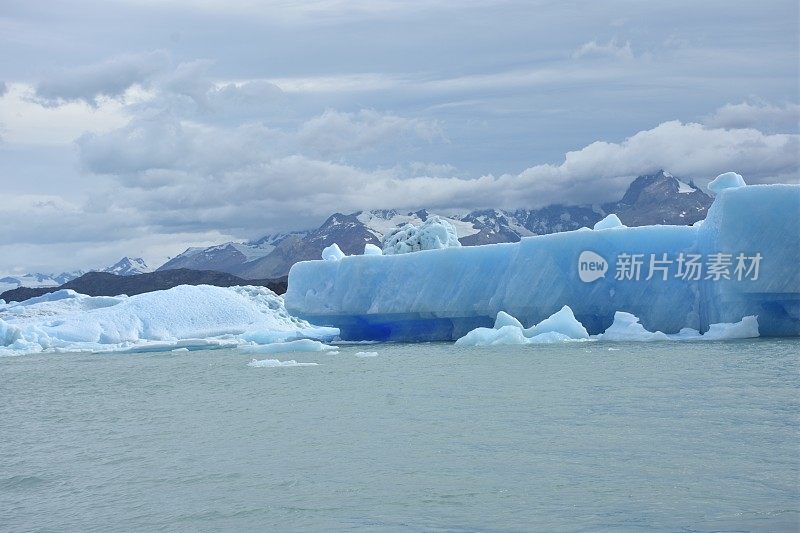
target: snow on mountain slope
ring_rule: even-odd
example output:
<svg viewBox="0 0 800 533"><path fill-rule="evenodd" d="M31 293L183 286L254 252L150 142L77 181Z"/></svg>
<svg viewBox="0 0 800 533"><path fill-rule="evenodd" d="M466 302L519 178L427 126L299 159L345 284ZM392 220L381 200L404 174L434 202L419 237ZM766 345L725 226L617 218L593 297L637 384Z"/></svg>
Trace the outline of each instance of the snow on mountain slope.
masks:
<svg viewBox="0 0 800 533"><path fill-rule="evenodd" d="M106 272L122 276L127 276L151 272L152 270L142 258L135 258L123 257L122 259L113 265L102 270L102 272Z"/></svg>
<svg viewBox="0 0 800 533"><path fill-rule="evenodd" d="M308 232L290 232L266 235L260 239L249 242L230 242L206 248L192 247L160 266L157 270L167 270L181 268L186 268L196 270L212 270L236 274L246 268L246 264L262 258L270 254L284 240L304 235Z"/></svg>

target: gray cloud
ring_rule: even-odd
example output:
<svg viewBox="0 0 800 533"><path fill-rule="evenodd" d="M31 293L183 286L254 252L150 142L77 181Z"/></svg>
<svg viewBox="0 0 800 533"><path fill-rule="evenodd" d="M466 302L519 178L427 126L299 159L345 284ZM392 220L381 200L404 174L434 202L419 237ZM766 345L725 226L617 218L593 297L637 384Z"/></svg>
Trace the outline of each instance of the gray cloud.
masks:
<svg viewBox="0 0 800 533"><path fill-rule="evenodd" d="M538 207L551 203L596 203L618 199L634 176L661 168L685 177L708 179L731 169L743 173L750 183L797 180L800 137L796 134L766 134L753 129L708 128L700 124L671 121L635 134L618 143L598 141L566 154L562 163L535 165L517 174L486 175L475 178L457 177L439 175L410 176L400 168L366 169L291 152L314 147L319 141L335 147L340 142L333 132L341 134L345 148L353 148L346 140L386 135L380 127L375 134L375 124L382 116L370 111L368 120L356 121L357 115L344 116L344 127L326 127L314 142L309 142L307 130L301 137L250 124L229 130L191 127L161 119L149 124L154 128L143 134L136 125L108 135L85 138L80 147L88 168L114 175L127 190L120 198L160 231L206 231L211 229L254 236L269 229L298 229L314 223L331 212L373 208L420 208ZM321 116L309 121L311 131L318 131ZM388 122L394 127L399 117L389 117ZM332 112L326 113L320 122L327 123Z"/></svg>
<svg viewBox="0 0 800 533"><path fill-rule="evenodd" d="M134 84L143 84L148 82L157 74L167 68L170 62L169 54L162 50L143 54L126 54L98 63L78 67L64 68L54 72L36 86L36 95L43 104L50 105L57 105L64 102L82 101L95 106L99 97L118 97Z"/></svg>

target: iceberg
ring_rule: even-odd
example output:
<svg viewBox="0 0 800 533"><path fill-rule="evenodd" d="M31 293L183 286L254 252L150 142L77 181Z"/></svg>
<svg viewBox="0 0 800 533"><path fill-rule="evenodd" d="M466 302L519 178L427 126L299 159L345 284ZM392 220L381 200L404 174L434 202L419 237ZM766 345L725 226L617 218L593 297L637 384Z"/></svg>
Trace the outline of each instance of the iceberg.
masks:
<svg viewBox="0 0 800 533"><path fill-rule="evenodd" d="M522 238L520 242L468 247L449 247L398 254L349 256L337 261L308 261L295 264L291 269L285 301L288 312L313 323L338 327L343 340L414 341L456 340L477 328L491 329L500 310L516 318L522 326L538 324L566 305L590 335L604 333L613 323L617 310L634 314L645 331L675 335L687 328L706 333L712 324L735 323L748 316L757 316L761 336L800 336L800 238L800 185L737 185L720 188L703 224L692 226L617 227L597 231L583 230ZM516 333L501 327L497 331L518 338Z"/></svg>
<svg viewBox="0 0 800 533"><path fill-rule="evenodd" d="M331 340L339 335L336 328L319 328L290 315L285 308L282 297L263 287L241 287L185 286L128 297L89 297L70 290L62 290L22 302L0 305L0 356L49 351L83 351L106 352L212 348L291 341L300 339Z"/></svg>

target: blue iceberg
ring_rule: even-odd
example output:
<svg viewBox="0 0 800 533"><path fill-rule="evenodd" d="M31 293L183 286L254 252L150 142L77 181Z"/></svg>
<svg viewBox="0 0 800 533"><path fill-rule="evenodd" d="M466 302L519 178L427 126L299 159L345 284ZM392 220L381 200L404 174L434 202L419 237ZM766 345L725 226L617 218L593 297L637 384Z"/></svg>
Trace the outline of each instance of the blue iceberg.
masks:
<svg viewBox="0 0 800 533"><path fill-rule="evenodd" d="M590 334L601 334L613 324L616 311L634 314L646 330L676 334L686 327L705 333L715 323L736 323L746 316L757 316L760 336L799 336L800 328L800 185L747 185L728 174L710 187L717 195L705 221L691 226L625 227L612 222L590 229L524 238L517 243L435 249L396 255L347 256L334 261L308 261L295 264L290 272L285 302L289 312L313 323L338 326L342 340L410 341L455 340L480 327L491 328L501 310L528 327L538 324L567 305Z"/></svg>

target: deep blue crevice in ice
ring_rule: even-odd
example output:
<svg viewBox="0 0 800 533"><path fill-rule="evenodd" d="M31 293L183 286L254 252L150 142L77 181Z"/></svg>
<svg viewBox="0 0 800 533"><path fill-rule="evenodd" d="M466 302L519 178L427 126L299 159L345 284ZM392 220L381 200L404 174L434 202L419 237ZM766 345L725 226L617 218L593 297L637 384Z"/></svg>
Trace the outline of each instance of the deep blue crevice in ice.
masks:
<svg viewBox="0 0 800 533"><path fill-rule="evenodd" d="M759 185L720 190L705 222L696 226L654 226L575 231L525 238L517 243L441 249L389 256L349 256L337 261L309 261L296 264L291 271L285 301L289 311L312 322L339 327L343 339L396 340L454 340L474 328L491 326L498 311L508 312L529 327L568 305L591 334L602 333L612 322L616 310L635 314L647 330L674 333L685 327L706 331L711 323L736 322L746 315L757 315L761 336L800 336L800 185ZM700 256L703 270L700 279L678 275L678 256ZM628 255L643 259L639 279L617 279L617 269ZM707 279L715 253L730 261L725 271L730 279ZM743 266L752 266L753 258L759 255L758 274L742 271L742 279L736 279L736 258L740 253L745 259ZM656 268L649 280L651 262ZM604 260L607 270L598 272Z"/></svg>

